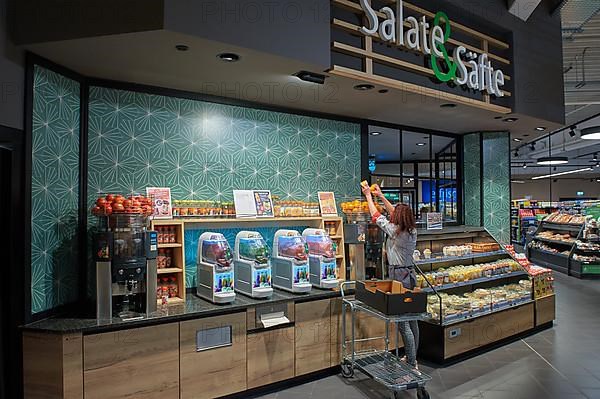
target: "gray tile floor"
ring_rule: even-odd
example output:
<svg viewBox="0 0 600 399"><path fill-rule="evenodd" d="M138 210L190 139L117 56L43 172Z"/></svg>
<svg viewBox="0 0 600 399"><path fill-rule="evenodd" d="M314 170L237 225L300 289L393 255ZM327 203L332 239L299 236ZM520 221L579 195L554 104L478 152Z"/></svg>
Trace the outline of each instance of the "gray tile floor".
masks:
<svg viewBox="0 0 600 399"><path fill-rule="evenodd" d="M600 281L583 281L556 273L557 309L557 319L553 328L500 348L448 367L442 368L421 365L421 369L432 376L433 380L427 386L432 398L532 399L543 398L553 399L600 398ZM293 387L261 397L261 399L329 399L390 398L390 394L368 378L358 375L348 380L336 375ZM417 395L413 391L402 393L401 398L413 398Z"/></svg>

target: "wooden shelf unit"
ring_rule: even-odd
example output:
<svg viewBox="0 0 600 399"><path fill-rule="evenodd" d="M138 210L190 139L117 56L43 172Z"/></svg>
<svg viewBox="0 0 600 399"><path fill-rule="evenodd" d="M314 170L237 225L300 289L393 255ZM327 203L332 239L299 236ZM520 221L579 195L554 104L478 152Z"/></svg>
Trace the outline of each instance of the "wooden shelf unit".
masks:
<svg viewBox="0 0 600 399"><path fill-rule="evenodd" d="M159 220L153 220L151 227L154 231L165 227L175 227L176 243L158 243L158 250L165 249L171 252L172 256L172 260L171 267L167 268L161 268L157 269L157 274L159 279L173 275L177 278L178 298L169 298L168 305L185 303L186 288L185 283L185 257L184 234L184 224L182 220L177 219L165 220L161 219ZM160 304L161 300L157 298L157 302Z"/></svg>
<svg viewBox="0 0 600 399"><path fill-rule="evenodd" d="M336 259L336 272L339 280L346 281L345 253L344 244L343 217L328 217L326 218L321 218L320 228L324 229L331 234L330 236L337 246ZM330 232L330 225L332 230Z"/></svg>

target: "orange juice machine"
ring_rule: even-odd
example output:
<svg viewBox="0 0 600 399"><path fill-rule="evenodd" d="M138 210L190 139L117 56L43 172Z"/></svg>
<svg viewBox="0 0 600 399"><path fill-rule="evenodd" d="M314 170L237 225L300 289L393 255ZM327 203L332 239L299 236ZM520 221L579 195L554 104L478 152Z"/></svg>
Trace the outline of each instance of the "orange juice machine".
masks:
<svg viewBox="0 0 600 399"><path fill-rule="evenodd" d="M157 232L147 230L147 218L139 214L130 214L120 213L99 218L100 225L99 230L95 233L93 242L96 271L96 292L97 300L96 311L98 319L110 319L114 317L119 317L123 319L139 319L157 310L156 294L157 284Z"/></svg>
<svg viewBox="0 0 600 399"><path fill-rule="evenodd" d="M197 295L214 303L229 303L235 301L233 259L230 247L227 241L221 233L205 232L200 237L198 242L197 257Z"/></svg>
<svg viewBox="0 0 600 399"><path fill-rule="evenodd" d="M310 280L307 251L305 243L298 231L281 229L276 232L274 237L273 252L271 260L273 271L273 285L277 288L295 293L303 293L310 292L312 286Z"/></svg>
<svg viewBox="0 0 600 399"><path fill-rule="evenodd" d="M310 278L312 285L319 288L328 289L336 288L338 285L336 270L336 246L324 229L320 229L308 228L304 230L302 235L307 245L309 262Z"/></svg>
<svg viewBox="0 0 600 399"><path fill-rule="evenodd" d="M271 284L272 275L269 254L269 249L261 234L257 232L245 231L241 231L236 235L234 257L235 290L246 295L257 298L271 297L273 291Z"/></svg>

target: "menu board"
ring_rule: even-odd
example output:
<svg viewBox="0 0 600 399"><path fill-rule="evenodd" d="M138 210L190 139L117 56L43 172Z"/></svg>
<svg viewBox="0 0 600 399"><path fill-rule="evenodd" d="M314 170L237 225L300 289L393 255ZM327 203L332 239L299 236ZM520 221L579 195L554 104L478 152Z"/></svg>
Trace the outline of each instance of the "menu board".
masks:
<svg viewBox="0 0 600 399"><path fill-rule="evenodd" d="M326 217L327 216L336 216L338 215L335 197L333 192L318 192L319 203L322 216Z"/></svg>
<svg viewBox="0 0 600 399"><path fill-rule="evenodd" d="M247 217L256 217L263 218L274 217L273 204L270 190L234 190L233 193L236 213L236 217L242 218Z"/></svg>
<svg viewBox="0 0 600 399"><path fill-rule="evenodd" d="M439 230L443 229L443 218L442 213L431 212L426 214L427 226L427 230Z"/></svg>
<svg viewBox="0 0 600 399"><path fill-rule="evenodd" d="M153 211L153 219L172 219L172 208L171 195L170 188L151 187L147 187L146 190L147 197L151 199L152 203Z"/></svg>

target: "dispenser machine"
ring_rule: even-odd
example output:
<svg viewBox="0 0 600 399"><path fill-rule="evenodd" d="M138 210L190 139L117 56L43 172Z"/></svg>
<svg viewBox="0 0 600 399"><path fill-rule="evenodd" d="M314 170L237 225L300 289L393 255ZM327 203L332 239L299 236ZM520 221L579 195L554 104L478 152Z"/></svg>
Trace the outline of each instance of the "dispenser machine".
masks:
<svg viewBox="0 0 600 399"><path fill-rule="evenodd" d="M236 236L234 251L234 262L235 290L243 294L256 298L261 298L270 297L273 292L271 281L272 277L269 256L269 249L261 234L257 232L241 231Z"/></svg>
<svg viewBox="0 0 600 399"><path fill-rule="evenodd" d="M94 255L96 267L97 319L109 319L117 317L127 320L143 318L157 309L156 291L157 287L157 233L146 229L146 216L134 214L112 214L100 219L99 231L94 235Z"/></svg>
<svg viewBox="0 0 600 399"><path fill-rule="evenodd" d="M335 259L336 248L335 244L325 230L321 229L307 228L302 234L308 248L308 253L310 276L310 280L313 286L320 288L327 289L337 288L338 284L336 273L336 257Z"/></svg>
<svg viewBox="0 0 600 399"><path fill-rule="evenodd" d="M311 288L310 277L309 275L307 250L303 239L299 232L294 230L278 230L274 237L272 262L273 274L273 285L277 288L295 293L303 293L310 292Z"/></svg>
<svg viewBox="0 0 600 399"><path fill-rule="evenodd" d="M227 241L223 235L219 233L205 232L200 237L198 242L197 261L197 295L214 303L229 303L235 301L233 259L230 247Z"/></svg>

